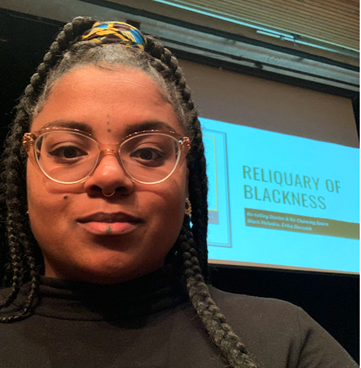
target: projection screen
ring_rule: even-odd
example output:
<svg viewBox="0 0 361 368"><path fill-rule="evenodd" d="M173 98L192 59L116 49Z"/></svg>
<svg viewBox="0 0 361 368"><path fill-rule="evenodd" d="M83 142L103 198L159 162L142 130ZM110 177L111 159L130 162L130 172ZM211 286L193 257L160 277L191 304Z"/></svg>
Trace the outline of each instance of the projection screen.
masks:
<svg viewBox="0 0 361 368"><path fill-rule="evenodd" d="M181 65L192 91L198 109L204 137L209 183L209 223L208 246L210 263L331 272L359 273L359 157L358 140L351 99L222 70L182 60Z"/></svg>

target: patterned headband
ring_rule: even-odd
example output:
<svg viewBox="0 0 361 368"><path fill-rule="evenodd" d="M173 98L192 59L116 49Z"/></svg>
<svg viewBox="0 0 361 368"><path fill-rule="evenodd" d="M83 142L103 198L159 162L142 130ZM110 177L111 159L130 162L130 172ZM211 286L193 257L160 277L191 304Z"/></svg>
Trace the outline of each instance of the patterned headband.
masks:
<svg viewBox="0 0 361 368"><path fill-rule="evenodd" d="M111 43L123 41L126 47L135 47L139 48L143 50L147 40L143 36L138 29L126 23L114 21L115 22L98 22L94 23L93 27L82 35L82 41L88 41L105 44L107 43Z"/></svg>

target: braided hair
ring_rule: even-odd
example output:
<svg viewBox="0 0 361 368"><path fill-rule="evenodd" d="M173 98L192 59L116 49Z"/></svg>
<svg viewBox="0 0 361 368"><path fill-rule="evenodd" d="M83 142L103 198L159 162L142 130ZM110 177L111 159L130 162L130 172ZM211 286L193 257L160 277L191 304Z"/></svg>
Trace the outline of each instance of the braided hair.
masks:
<svg viewBox="0 0 361 368"><path fill-rule="evenodd" d="M206 165L200 125L190 89L187 85L176 58L160 42L149 36L144 36L146 41L144 50L125 48L119 43L103 47L91 42L79 42L83 33L93 27L95 20L89 17L78 17L66 24L53 43L32 77L17 107L17 113L9 135L6 141L1 164L0 227L0 233L3 238L0 242L0 280L3 280L3 286L10 286L10 293L0 305L0 309L8 307L17 297L21 286L26 282L30 282L29 292L22 306L18 311L0 318L0 323L7 323L26 318L31 314L39 284L39 276L43 261L38 247L31 231L27 214L26 171L27 156L22 147L22 136L29 131L32 119L42 107L54 81L76 65L101 62L120 64L141 68L153 78L168 94L175 110L184 124L186 131L192 142L190 151L187 156L187 163L189 171L189 198L192 204L192 213L190 217L186 216L176 246L177 256L182 257L184 274L191 302L212 341L222 353L229 366L236 368L254 368L259 367L249 355L238 337L227 323L226 319L212 299L205 281L209 282L209 273L207 263L207 246L206 242L208 218L207 211L207 186Z"/></svg>

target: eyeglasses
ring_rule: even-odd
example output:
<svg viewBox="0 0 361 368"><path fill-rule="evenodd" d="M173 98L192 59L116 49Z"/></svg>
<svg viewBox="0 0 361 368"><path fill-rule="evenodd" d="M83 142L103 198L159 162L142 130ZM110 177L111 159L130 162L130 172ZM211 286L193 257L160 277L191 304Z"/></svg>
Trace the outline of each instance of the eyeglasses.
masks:
<svg viewBox="0 0 361 368"><path fill-rule="evenodd" d="M101 143L90 134L81 130L63 127L50 127L24 134L23 145L32 163L39 167L45 176L58 183L65 184L72 184L84 182L91 176L104 156L111 154L116 156L125 173L132 181L145 184L156 184L164 181L172 175L183 160L190 148L190 141L188 137L183 137L177 133L152 130L138 132L128 135L119 144L109 144Z"/></svg>

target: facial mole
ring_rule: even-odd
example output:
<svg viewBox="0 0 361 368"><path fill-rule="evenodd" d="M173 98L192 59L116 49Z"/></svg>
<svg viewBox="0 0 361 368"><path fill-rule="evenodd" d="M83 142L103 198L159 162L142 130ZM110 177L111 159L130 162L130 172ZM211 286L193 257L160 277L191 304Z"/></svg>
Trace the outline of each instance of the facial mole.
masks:
<svg viewBox="0 0 361 368"><path fill-rule="evenodd" d="M65 201L68 197L67 195L64 195L63 199L64 198Z"/></svg>
<svg viewBox="0 0 361 368"><path fill-rule="evenodd" d="M112 233L112 227L109 225L106 229L106 234L109 235Z"/></svg>

